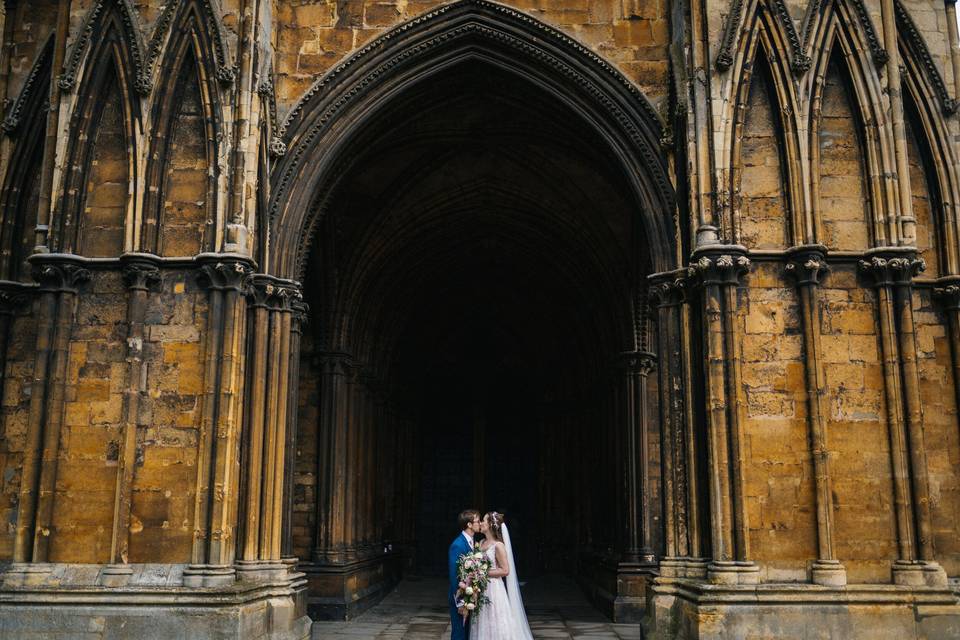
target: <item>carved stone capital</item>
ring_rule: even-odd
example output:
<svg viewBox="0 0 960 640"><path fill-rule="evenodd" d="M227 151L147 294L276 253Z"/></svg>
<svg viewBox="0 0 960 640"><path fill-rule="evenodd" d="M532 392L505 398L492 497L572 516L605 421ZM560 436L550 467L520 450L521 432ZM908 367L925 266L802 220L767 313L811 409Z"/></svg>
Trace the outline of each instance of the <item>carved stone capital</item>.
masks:
<svg viewBox="0 0 960 640"><path fill-rule="evenodd" d="M656 308L680 305L687 301L690 287L689 273L687 268L675 271L649 275L648 300L650 306Z"/></svg>
<svg viewBox="0 0 960 640"><path fill-rule="evenodd" d="M804 245L791 248L788 253L788 258L785 267L785 274L794 279L797 286L810 285L819 285L822 278L830 269L826 261L826 247L819 245Z"/></svg>
<svg viewBox="0 0 960 640"><path fill-rule="evenodd" d="M629 351L621 353L619 359L620 366L625 372L638 374L642 376L649 376L656 368L657 356L649 351Z"/></svg>
<svg viewBox="0 0 960 640"><path fill-rule="evenodd" d="M31 268L32 277L39 285L40 292L67 292L76 293L81 285L89 281L91 277L90 270L85 267L83 258L70 254L36 254L28 258Z"/></svg>
<svg viewBox="0 0 960 640"><path fill-rule="evenodd" d="M122 265L122 275L124 282L128 289L133 290L148 291L162 281L159 268L156 262L147 259L136 257L127 258L127 256L121 257Z"/></svg>
<svg viewBox="0 0 960 640"><path fill-rule="evenodd" d="M322 374L329 375L349 375L353 366L353 360L349 353L341 352L325 352L319 355L319 367Z"/></svg>
<svg viewBox="0 0 960 640"><path fill-rule="evenodd" d="M867 253L859 262L860 271L867 276L875 287L891 286L895 285L910 286L914 276L925 270L926 266L924 260L918 256L916 250L911 248L882 248Z"/></svg>
<svg viewBox="0 0 960 640"><path fill-rule="evenodd" d="M302 295L299 284L295 282L278 278L265 274L254 274L247 281L246 293L252 307L263 307L277 311L293 311L294 304L302 301Z"/></svg>
<svg viewBox="0 0 960 640"><path fill-rule="evenodd" d="M734 286L738 285L742 276L749 272L751 261L746 255L747 249L738 245L720 245L699 250L694 253L692 262L688 270L689 276L698 278L703 285L727 285Z"/></svg>
<svg viewBox="0 0 960 640"><path fill-rule="evenodd" d="M222 256L205 256L201 261L198 278L200 286L213 290L229 290L242 292L249 276L253 272L253 268L248 260L226 255Z"/></svg>
<svg viewBox="0 0 960 640"><path fill-rule="evenodd" d="M935 298L938 299L945 309L955 311L960 310L960 276L949 276L938 279L933 291Z"/></svg>
<svg viewBox="0 0 960 640"><path fill-rule="evenodd" d="M309 305L302 300L302 293L298 298L294 299L291 304L292 318L292 331L301 331L303 326L309 322Z"/></svg>

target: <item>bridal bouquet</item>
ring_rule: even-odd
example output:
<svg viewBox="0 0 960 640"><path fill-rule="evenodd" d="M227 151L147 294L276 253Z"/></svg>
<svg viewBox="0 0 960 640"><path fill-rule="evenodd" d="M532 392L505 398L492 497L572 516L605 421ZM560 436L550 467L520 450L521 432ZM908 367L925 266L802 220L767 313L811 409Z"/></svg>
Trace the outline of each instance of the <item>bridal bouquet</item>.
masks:
<svg viewBox="0 0 960 640"><path fill-rule="evenodd" d="M460 556L457 565L458 578L459 582L456 597L457 607L465 619L470 615L478 612L489 600L485 595L488 586L491 563L488 557L480 549L477 544L472 552Z"/></svg>

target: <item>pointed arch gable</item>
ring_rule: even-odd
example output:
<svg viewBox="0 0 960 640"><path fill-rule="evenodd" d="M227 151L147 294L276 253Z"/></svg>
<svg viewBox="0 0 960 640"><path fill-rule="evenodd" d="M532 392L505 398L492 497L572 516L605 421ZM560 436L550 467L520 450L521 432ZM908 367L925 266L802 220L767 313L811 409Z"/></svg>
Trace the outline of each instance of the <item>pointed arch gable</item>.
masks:
<svg viewBox="0 0 960 640"><path fill-rule="evenodd" d="M124 219L129 220L132 213L132 200L129 195L137 191L130 185L137 180L137 155L133 150L142 118L136 82L137 69L132 60L129 40L126 36L122 11L110 9L102 15L98 23L99 36L88 53L69 126L77 134L71 136L66 156L67 160L59 209L55 214L56 223L51 243L61 251L79 251L82 217L88 193L88 178L97 144L91 144L96 138L111 91L115 91L121 123L119 131L123 136L123 156L128 184ZM124 251L122 245L116 253Z"/></svg>
<svg viewBox="0 0 960 640"><path fill-rule="evenodd" d="M868 11L863 0L814 0L808 4L803 23L802 49L812 60L818 50L816 42L818 33L830 24L830 14L838 10L835 5L842 5L840 12L848 17L849 28L857 29L859 40L866 44L875 65L880 68L885 65L889 57L881 42Z"/></svg>
<svg viewBox="0 0 960 640"><path fill-rule="evenodd" d="M29 280L29 271L23 268L33 244L33 232L36 224L37 202L45 137L52 68L52 37L38 57L15 103L11 106L3 126L4 130L11 135L15 134L15 143L9 160L0 199L0 210L2 214L2 225L0 229L0 279L11 280Z"/></svg>
<svg viewBox="0 0 960 640"><path fill-rule="evenodd" d="M15 134L24 118L29 117L33 110L40 106L36 103L35 96L48 94L49 90L53 53L54 37L51 35L37 57L16 99L9 107L0 128L9 135Z"/></svg>
<svg viewBox="0 0 960 640"><path fill-rule="evenodd" d="M596 54L556 30L516 10L484 0L463 0L434 10L400 26L375 40L327 73L290 111L279 133L288 150L272 170L269 218L271 225L271 255L264 260L268 270L276 275L294 277L300 272L318 220L316 204L336 178L336 158L344 152L352 136L375 117L392 96L436 73L466 60L480 60L525 79L569 106L585 120L620 162L637 202L639 225L649 242L649 260L658 271L674 268L677 261L673 215L675 199L660 146L662 124L655 110L634 85Z"/></svg>
<svg viewBox="0 0 960 640"><path fill-rule="evenodd" d="M152 83L145 61L144 49L139 22L136 11L129 0L97 0L86 16L76 39L67 55L58 80L58 86L65 91L71 91L76 87L78 79L84 72L82 67L89 61L96 61L100 43L109 30L115 29L123 43L122 54L127 61L126 65L132 70L128 81L137 94L145 95L149 93Z"/></svg>
<svg viewBox="0 0 960 640"><path fill-rule="evenodd" d="M164 249L165 211L168 188L167 172L173 160L174 136L183 104L183 74L194 74L202 116L203 138L206 185L203 208L206 221L210 221L216 215L218 168L217 162L218 144L223 128L221 104L217 83L218 64L214 55L204 17L197 2L190 1L180 4L180 11L177 15L177 28L167 45L159 70L160 76L172 79L154 97L150 120L152 124L147 165L144 214L138 242L143 251L166 255L170 252ZM209 237L201 240L197 252L211 249Z"/></svg>
<svg viewBox="0 0 960 640"><path fill-rule="evenodd" d="M146 67L152 74L161 60L165 48L172 45L167 41L173 39L173 24L182 25L193 20L192 28L196 30L196 37L201 40L204 64L212 71L211 75L224 85L230 85L236 78L236 68L230 61L229 49L222 25L221 12L212 0L172 0L164 6L148 45Z"/></svg>
<svg viewBox="0 0 960 640"><path fill-rule="evenodd" d="M772 150L777 158L777 171L781 183L784 226L779 248L802 243L797 227L801 224L796 217L797 212L802 210L800 199L802 177L797 173L799 153L796 123L794 119L798 112L793 85L782 64L776 64L776 48L763 26L757 26L749 51L753 61L743 69L738 88L730 145L730 165L732 169L729 185L732 203L731 224L736 242L741 243L744 211L741 205L746 195L742 193L742 181L746 169L743 162L744 146L748 132L747 120L750 115L756 115L750 107L750 101L755 89L763 91L769 106L775 144ZM765 86L754 86L759 82Z"/></svg>
<svg viewBox="0 0 960 640"><path fill-rule="evenodd" d="M915 73L923 76L925 84L932 89L932 93L936 98L945 114L951 115L957 112L958 106L958 100L951 96L941 73L930 53L923 36L900 0L895 0L894 4L896 16L897 30L903 37L898 39L906 50L907 56L912 59Z"/></svg>
<svg viewBox="0 0 960 640"><path fill-rule="evenodd" d="M777 17L778 29L781 33L785 51L790 50L790 67L795 74L800 75L810 68L811 58L806 54L792 18L783 0L757 0L753 2L744 2L744 0L734 0L725 25L720 49L714 63L718 70L725 71L734 66L739 53L733 48L754 30L757 16L764 11L769 11ZM768 29L772 29L772 25L768 25Z"/></svg>

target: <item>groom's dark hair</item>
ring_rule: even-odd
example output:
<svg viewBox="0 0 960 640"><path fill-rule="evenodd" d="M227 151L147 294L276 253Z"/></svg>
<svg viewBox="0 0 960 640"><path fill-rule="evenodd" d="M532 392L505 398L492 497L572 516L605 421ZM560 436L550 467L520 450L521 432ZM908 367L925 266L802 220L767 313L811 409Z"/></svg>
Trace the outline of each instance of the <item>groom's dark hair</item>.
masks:
<svg viewBox="0 0 960 640"><path fill-rule="evenodd" d="M480 516L479 511L475 509L468 509L460 512L458 519L458 523L461 531L465 530L472 521Z"/></svg>

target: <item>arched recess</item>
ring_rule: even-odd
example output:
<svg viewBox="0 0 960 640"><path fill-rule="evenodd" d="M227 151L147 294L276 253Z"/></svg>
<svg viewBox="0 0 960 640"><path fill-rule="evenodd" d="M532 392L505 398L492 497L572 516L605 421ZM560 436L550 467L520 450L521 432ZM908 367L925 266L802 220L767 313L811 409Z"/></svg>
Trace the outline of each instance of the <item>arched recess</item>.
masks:
<svg viewBox="0 0 960 640"><path fill-rule="evenodd" d="M913 212L918 219L918 246L927 262L927 276L956 274L960 258L956 232L957 206L960 201L960 185L956 174L957 158L956 145L950 143L951 137L943 110L935 98L937 91L930 81L929 76L922 71L923 64L908 47L901 47L901 59L907 70L903 77L905 117L908 128L908 141L911 165L911 184L925 188L926 192L923 196L928 201L929 213L926 220L921 220L922 213ZM920 238L921 233L926 235L926 241Z"/></svg>
<svg viewBox="0 0 960 640"><path fill-rule="evenodd" d="M180 5L158 76L172 79L156 94L151 114L152 131L146 176L146 198L140 244L142 250L164 256L186 256L212 249L211 240L217 205L217 144L222 128L221 108L216 77L218 67L214 49L218 36L210 30L197 0Z"/></svg>
<svg viewBox="0 0 960 640"><path fill-rule="evenodd" d="M749 23L748 36L735 64L740 73L739 80L734 90L736 98L730 120L734 124L728 130L729 165L732 169L727 187L730 191L731 218L728 222L736 242L754 249L779 249L803 242L803 223L795 217L803 210L797 116L799 112L795 86L791 76L789 63L780 52L786 51L785 35L772 18L764 5L758 5Z"/></svg>
<svg viewBox="0 0 960 640"><path fill-rule="evenodd" d="M3 215L0 231L0 279L15 281L32 282L30 271L25 262L33 249L35 238L34 233L40 193L40 182L47 116L47 107L52 67L52 37L39 56L23 88L4 122L9 124L8 133L16 138L4 183L0 205Z"/></svg>
<svg viewBox="0 0 960 640"><path fill-rule="evenodd" d="M124 2L98 3L96 18L89 27L90 43L82 47L88 49L81 66L83 72L70 122L70 130L76 133L70 138L61 200L56 214L57 224L50 241L52 249L94 257L111 257L121 254L128 245L128 237L131 233L128 222L132 217L134 185L139 177L134 147L141 124L140 103L138 96L138 70L142 71L142 53L139 42L130 36L129 22L132 18ZM82 48L79 41L74 48Z"/></svg>
<svg viewBox="0 0 960 640"><path fill-rule="evenodd" d="M590 50L547 25L509 7L482 0L461 0L413 19L371 42L322 78L293 108L278 132L288 150L272 171L270 208L271 238L267 256L260 257L268 272L284 277L299 277L322 211L322 196L331 191L340 176L343 155L348 152L353 138L372 120L381 116L393 97L453 65L476 59L526 79L578 113L618 157L637 204L637 228L645 242L650 271L668 271L678 265L673 214L675 200L665 161L658 147L662 125L653 107L630 81Z"/></svg>
<svg viewBox="0 0 960 640"><path fill-rule="evenodd" d="M880 110L880 83L871 58L867 57L867 48L859 39L857 30L850 27L850 18L839 4L835 3L826 9L822 30L816 34L814 49L821 53L814 61L810 92L809 130L811 205L817 241L834 250L860 250L883 244L890 235L880 221L891 208L883 181L893 175L892 144L887 131L877 124L885 121Z"/></svg>

